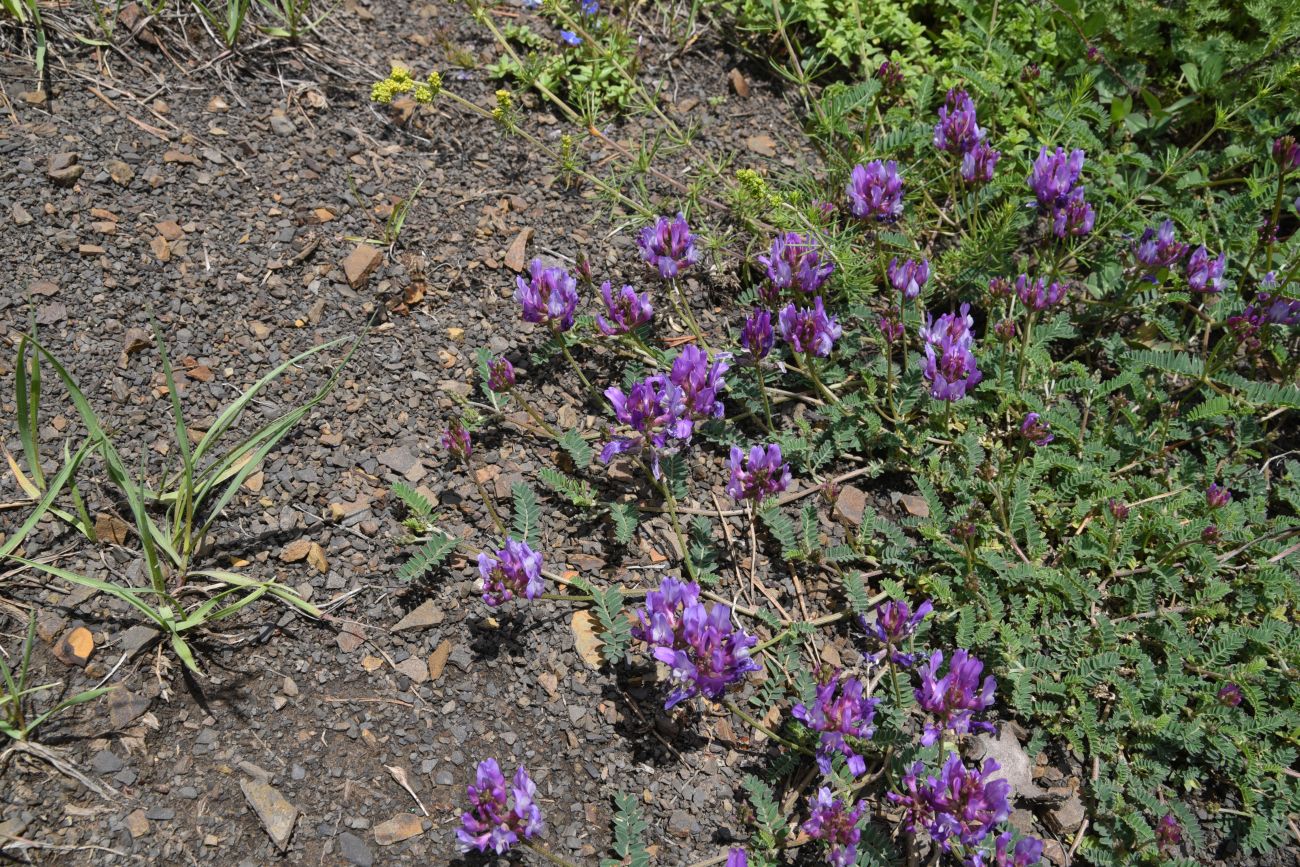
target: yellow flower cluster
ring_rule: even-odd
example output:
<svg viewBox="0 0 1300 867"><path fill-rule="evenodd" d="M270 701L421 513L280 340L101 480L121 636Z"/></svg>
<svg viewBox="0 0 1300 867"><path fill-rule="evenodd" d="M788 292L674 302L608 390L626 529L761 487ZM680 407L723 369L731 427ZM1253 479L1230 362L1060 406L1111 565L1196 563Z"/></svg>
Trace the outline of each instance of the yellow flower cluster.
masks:
<svg viewBox="0 0 1300 867"><path fill-rule="evenodd" d="M745 194L753 201L770 208L779 206L782 201L780 197L772 193L764 180L758 173L751 169L739 169L736 173L736 178Z"/></svg>
<svg viewBox="0 0 1300 867"><path fill-rule="evenodd" d="M513 98L509 91L502 89L495 91L496 105L492 111L493 118L504 125L511 126L514 120L513 109Z"/></svg>
<svg viewBox="0 0 1300 867"><path fill-rule="evenodd" d="M416 101L423 104L431 103L442 90L442 81L439 73L435 71L430 73L425 81L419 82L413 79L409 71L400 65L394 64L388 78L374 83L371 90L371 100L383 104L390 104L397 95L412 92Z"/></svg>

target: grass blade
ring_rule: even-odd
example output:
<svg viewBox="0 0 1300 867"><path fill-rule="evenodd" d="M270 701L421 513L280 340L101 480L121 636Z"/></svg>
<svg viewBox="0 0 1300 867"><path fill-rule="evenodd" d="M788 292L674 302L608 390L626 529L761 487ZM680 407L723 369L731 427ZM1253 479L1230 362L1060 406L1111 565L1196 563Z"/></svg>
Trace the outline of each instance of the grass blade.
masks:
<svg viewBox="0 0 1300 867"><path fill-rule="evenodd" d="M39 354L33 353L31 358L32 368L29 376L27 369L27 346L25 340L20 342L15 367L15 389L17 422L20 439L30 472L37 487L44 489L45 482L40 465L37 443L40 390L40 371Z"/></svg>
<svg viewBox="0 0 1300 867"><path fill-rule="evenodd" d="M53 501L68 482L91 447L92 442L88 441L79 448L70 461L66 462L49 486L42 498L28 518L0 547L0 558L11 555L35 526L46 512L51 510Z"/></svg>
<svg viewBox="0 0 1300 867"><path fill-rule="evenodd" d="M172 631L172 621L155 608L139 598L136 594L153 594L157 592L149 588L129 588L81 575L62 568L16 556L10 555L11 559L26 566L39 570L77 585L86 586L109 594L128 603L166 631Z"/></svg>

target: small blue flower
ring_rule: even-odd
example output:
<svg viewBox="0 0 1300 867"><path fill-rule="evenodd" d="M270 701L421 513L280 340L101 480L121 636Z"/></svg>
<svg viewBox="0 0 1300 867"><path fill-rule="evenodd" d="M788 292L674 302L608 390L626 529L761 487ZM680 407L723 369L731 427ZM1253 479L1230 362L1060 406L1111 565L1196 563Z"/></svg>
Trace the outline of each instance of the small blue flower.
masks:
<svg viewBox="0 0 1300 867"><path fill-rule="evenodd" d="M562 30L560 35L562 41L571 46L577 46L582 43L582 39L573 32Z"/></svg>
<svg viewBox="0 0 1300 867"><path fill-rule="evenodd" d="M586 16L592 16L598 13L600 7L598 0L583 0L581 7L582 14Z"/></svg>

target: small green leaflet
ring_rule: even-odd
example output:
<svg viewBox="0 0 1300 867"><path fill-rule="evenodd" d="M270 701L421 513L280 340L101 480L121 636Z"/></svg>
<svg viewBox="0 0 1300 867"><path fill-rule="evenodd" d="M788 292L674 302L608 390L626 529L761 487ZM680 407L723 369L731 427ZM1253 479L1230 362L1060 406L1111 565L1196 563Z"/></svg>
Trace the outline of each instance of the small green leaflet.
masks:
<svg viewBox="0 0 1300 867"><path fill-rule="evenodd" d="M638 511L635 503L611 503L608 508L615 525L615 536L618 542L625 544L630 544L638 524Z"/></svg>
<svg viewBox="0 0 1300 867"><path fill-rule="evenodd" d="M432 503L423 495L407 484L402 482L395 482L391 489L393 494L399 498L413 517L426 518L432 514L434 508Z"/></svg>
<svg viewBox="0 0 1300 867"><path fill-rule="evenodd" d="M601 867L650 867L650 857L643 841L647 826L641 814L635 794L616 793L614 799L617 810L613 818L614 839L611 847L618 858L601 859Z"/></svg>
<svg viewBox="0 0 1300 867"><path fill-rule="evenodd" d="M595 452L582 436L575 428L563 433L559 438L558 442L572 458L578 469L584 469L590 466Z"/></svg>
<svg viewBox="0 0 1300 867"><path fill-rule="evenodd" d="M421 578L429 571L441 563L459 545L456 538L440 533L434 533L432 538L423 544L398 571L398 578L408 582Z"/></svg>
<svg viewBox="0 0 1300 867"><path fill-rule="evenodd" d="M540 544L538 533L541 515L540 507L536 493L527 484L517 483L512 486L514 509L512 524L518 536L534 548Z"/></svg>

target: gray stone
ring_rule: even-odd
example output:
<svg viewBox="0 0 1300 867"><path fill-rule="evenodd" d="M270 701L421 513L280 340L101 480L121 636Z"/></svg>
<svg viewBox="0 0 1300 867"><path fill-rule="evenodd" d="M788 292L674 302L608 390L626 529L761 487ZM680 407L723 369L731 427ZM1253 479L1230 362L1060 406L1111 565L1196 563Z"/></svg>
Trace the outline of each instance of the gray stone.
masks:
<svg viewBox="0 0 1300 867"><path fill-rule="evenodd" d="M374 857L367 845L361 838L353 834L345 832L338 836L339 851L341 856L349 863L358 867L371 867L374 862Z"/></svg>
<svg viewBox="0 0 1300 867"><path fill-rule="evenodd" d="M299 813L296 807L292 804L277 790L265 782L250 780L243 780L240 785L244 794L275 846L282 852L286 851Z"/></svg>
<svg viewBox="0 0 1300 867"><path fill-rule="evenodd" d="M101 750L92 758L91 765L92 769L97 773L102 774L114 774L123 769L124 765L123 761L117 756L109 750Z"/></svg>

